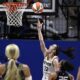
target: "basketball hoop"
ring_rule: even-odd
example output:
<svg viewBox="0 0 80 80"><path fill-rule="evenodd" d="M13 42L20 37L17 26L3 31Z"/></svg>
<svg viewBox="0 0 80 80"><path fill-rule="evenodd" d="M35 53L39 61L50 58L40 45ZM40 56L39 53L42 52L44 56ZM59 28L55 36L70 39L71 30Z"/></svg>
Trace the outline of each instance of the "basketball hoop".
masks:
<svg viewBox="0 0 80 80"><path fill-rule="evenodd" d="M7 3L3 3L3 6L7 7L6 8L5 12L6 10L7 19L7 25L12 26L18 26L16 27L22 26L22 18L24 10L21 11L20 9L25 9L27 7L27 3L19 2L5 2Z"/></svg>

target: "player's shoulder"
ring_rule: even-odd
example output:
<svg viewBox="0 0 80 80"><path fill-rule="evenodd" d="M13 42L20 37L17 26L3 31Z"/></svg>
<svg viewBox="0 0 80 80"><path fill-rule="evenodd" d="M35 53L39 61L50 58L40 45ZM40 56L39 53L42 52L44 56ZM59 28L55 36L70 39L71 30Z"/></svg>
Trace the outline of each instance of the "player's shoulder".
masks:
<svg viewBox="0 0 80 80"><path fill-rule="evenodd" d="M0 75L3 75L5 71L5 64L0 64Z"/></svg>
<svg viewBox="0 0 80 80"><path fill-rule="evenodd" d="M54 61L54 59L58 59L58 56L54 56L53 59Z"/></svg>
<svg viewBox="0 0 80 80"><path fill-rule="evenodd" d="M1 69L5 68L5 64L0 64L0 69Z"/></svg>
<svg viewBox="0 0 80 80"><path fill-rule="evenodd" d="M22 64L23 69L29 69L29 66L25 64Z"/></svg>
<svg viewBox="0 0 80 80"><path fill-rule="evenodd" d="M31 72L30 74L30 69L28 65L24 64L23 65L22 64L23 68L22 70L25 76L26 77L30 76Z"/></svg>

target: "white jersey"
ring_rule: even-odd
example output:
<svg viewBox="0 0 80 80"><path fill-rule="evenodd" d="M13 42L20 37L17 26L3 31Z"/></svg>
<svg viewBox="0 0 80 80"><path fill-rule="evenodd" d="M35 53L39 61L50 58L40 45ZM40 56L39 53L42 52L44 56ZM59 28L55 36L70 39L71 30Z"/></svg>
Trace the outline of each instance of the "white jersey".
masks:
<svg viewBox="0 0 80 80"><path fill-rule="evenodd" d="M52 59L48 60L47 61L47 57L44 58L43 65L43 76L42 80L48 80L49 76L49 74L55 71L54 67L54 63L53 65L55 59L59 60L58 59L57 55L56 57L55 55Z"/></svg>

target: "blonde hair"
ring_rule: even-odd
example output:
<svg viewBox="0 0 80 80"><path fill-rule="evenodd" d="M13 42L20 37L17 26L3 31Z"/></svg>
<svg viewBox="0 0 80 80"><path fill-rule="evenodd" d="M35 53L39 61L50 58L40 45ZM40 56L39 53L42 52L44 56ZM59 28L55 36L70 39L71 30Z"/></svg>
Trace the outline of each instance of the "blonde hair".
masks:
<svg viewBox="0 0 80 80"><path fill-rule="evenodd" d="M9 44L6 48L6 52L5 50L6 54L6 55L9 60L7 67L7 71L5 76L4 79L5 80L21 80L21 77L19 73L19 70L16 64L16 60L19 56L19 47L17 45L13 44ZM12 49L15 49L15 54L14 52L13 60L12 57L9 51Z"/></svg>
<svg viewBox="0 0 80 80"><path fill-rule="evenodd" d="M13 58L14 59L16 60L19 56L20 54L19 55L20 51L19 48L16 44L10 44L6 46L6 48L5 53L8 59L12 59L12 57L10 51L10 50L14 49L15 51Z"/></svg>

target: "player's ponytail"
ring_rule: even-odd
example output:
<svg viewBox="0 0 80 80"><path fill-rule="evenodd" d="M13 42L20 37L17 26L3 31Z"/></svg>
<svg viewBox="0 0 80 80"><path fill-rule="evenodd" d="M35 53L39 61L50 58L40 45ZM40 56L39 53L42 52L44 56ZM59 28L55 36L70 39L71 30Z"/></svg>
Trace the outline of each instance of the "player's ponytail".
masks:
<svg viewBox="0 0 80 80"><path fill-rule="evenodd" d="M60 55L58 54L62 53L66 55L70 58L73 59L74 57L73 53L74 49L73 47L70 47L64 50L58 46L57 45L56 52L54 55Z"/></svg>
<svg viewBox="0 0 80 80"><path fill-rule="evenodd" d="M4 80L20 80L19 69L17 68L15 60L11 59L10 59L7 66L7 70Z"/></svg>
<svg viewBox="0 0 80 80"><path fill-rule="evenodd" d="M11 44L7 46L6 49L6 55L9 60L8 63L6 73L4 79L5 80L21 80L18 67L17 68L16 61L19 56L19 50L18 46L14 44ZM12 52L11 53L11 51L12 51Z"/></svg>

